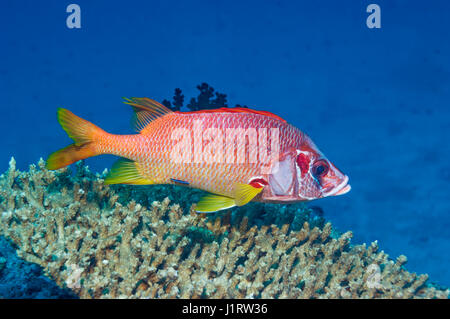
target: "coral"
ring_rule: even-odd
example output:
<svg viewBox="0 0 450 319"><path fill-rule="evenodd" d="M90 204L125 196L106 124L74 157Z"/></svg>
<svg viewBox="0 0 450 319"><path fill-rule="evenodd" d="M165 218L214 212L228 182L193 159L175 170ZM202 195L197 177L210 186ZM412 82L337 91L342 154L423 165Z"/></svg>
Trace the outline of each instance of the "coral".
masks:
<svg viewBox="0 0 450 319"><path fill-rule="evenodd" d="M62 289L47 277L43 275L42 267L36 264L27 262L18 258L14 249L8 241L4 237L0 237L0 299L5 298L76 298L77 296L71 291L67 289Z"/></svg>
<svg viewBox="0 0 450 319"><path fill-rule="evenodd" d="M183 106L184 100L184 96L182 93L181 89L177 88L176 88L174 92L173 101L173 105L172 110L175 111L180 111L181 107Z"/></svg>
<svg viewBox="0 0 450 319"><path fill-rule="evenodd" d="M61 287L69 287L82 298L448 298L449 291L427 284L428 275L416 275L405 270L406 257L400 256L395 261L379 250L376 242L368 245L350 245L351 232L340 234L315 211L302 205L283 205L254 204L217 214L196 214L190 204L202 193L182 188L117 186L111 187L103 184L102 175L94 175L79 163L75 175L67 169L56 171L46 171L42 159L37 166L31 165L28 172L17 172L13 158L8 171L0 177L0 234L10 238L17 246L17 253L26 260L41 265L47 275ZM152 201L168 193L173 194L180 204L172 204L169 198Z"/></svg>
<svg viewBox="0 0 450 319"><path fill-rule="evenodd" d="M189 103L185 106L191 111L198 111L208 109L214 109L219 108L228 107L227 95L219 92L215 92L215 89L206 83L201 83L203 84L197 86L197 88L200 92L196 98L191 98ZM169 108L174 111L180 111L183 106L185 96L182 94L182 90L179 88L175 88L172 102L166 99L164 99L161 103L165 106ZM235 107L244 108L249 108L245 105L236 104ZM213 98L215 94L215 98Z"/></svg>
<svg viewBox="0 0 450 319"><path fill-rule="evenodd" d="M214 88L210 86L206 83L201 83L203 84L197 86L197 88L200 92L197 98L191 98L190 103L186 106L192 111L196 111L206 109L211 109L224 107L228 107L227 102L227 98L226 94L218 93L220 92L215 92ZM216 98L212 99L214 96L215 93Z"/></svg>
<svg viewBox="0 0 450 319"><path fill-rule="evenodd" d="M162 102L163 105L169 108L173 111L180 111L181 107L183 106L184 100L184 95L182 94L182 90L178 88L177 87L174 91L173 102L168 101L170 100L164 99Z"/></svg>

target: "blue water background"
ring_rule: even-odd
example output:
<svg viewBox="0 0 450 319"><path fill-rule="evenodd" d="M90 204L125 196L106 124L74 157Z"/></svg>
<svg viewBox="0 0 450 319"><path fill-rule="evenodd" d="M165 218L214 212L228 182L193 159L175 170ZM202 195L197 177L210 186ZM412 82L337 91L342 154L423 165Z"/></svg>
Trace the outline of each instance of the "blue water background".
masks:
<svg viewBox="0 0 450 319"><path fill-rule="evenodd" d="M429 273L431 280L443 285L450 286L450 219L449 215L450 151L450 48L450 1L264 1L73 1L81 6L82 29L66 28L66 7L70 1L23 1L2 0L0 4L0 91L1 95L0 154L0 171L6 170L9 158L14 155L21 170L70 142L56 121L56 107L64 107L114 133L131 133L129 107L121 103L121 97L146 96L159 100L172 98L174 87L180 87L187 98L197 95L196 85L206 81L219 91L228 94L229 105L245 104L261 110L272 111L308 133L329 159L348 175L353 189L348 195L316 201L324 209L326 218L342 231L353 230L355 243L378 241L380 246L393 257L404 254L410 259L406 267L411 271ZM380 4L382 29L369 29L366 25L366 6L373 2ZM101 171L114 161L111 155L86 161L91 168Z"/></svg>

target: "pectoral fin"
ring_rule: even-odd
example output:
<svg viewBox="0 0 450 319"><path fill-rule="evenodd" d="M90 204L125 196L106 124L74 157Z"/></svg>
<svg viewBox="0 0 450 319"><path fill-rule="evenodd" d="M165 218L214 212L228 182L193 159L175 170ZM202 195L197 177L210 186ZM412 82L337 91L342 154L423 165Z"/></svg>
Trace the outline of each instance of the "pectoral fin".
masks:
<svg viewBox="0 0 450 319"><path fill-rule="evenodd" d="M252 184L240 184L236 186L235 191L235 201L237 206L241 206L245 205L249 202L255 197L263 190L263 186L259 183L253 183L252 181Z"/></svg>
<svg viewBox="0 0 450 319"><path fill-rule="evenodd" d="M236 206L235 200L232 198L224 196L213 194L209 194L205 196L197 203L196 210L197 212L202 213L208 213L226 209Z"/></svg>

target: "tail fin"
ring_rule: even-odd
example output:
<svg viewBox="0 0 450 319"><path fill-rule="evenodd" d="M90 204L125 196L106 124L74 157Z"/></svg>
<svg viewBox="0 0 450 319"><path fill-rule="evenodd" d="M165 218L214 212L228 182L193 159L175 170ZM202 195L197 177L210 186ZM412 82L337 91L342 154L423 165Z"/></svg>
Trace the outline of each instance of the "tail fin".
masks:
<svg viewBox="0 0 450 319"><path fill-rule="evenodd" d="M106 132L95 125L77 116L68 110L62 108L58 108L57 116L59 122L70 138L74 140L75 143L53 153L47 158L46 165L47 169L54 170L67 166L79 160L98 155L97 149L96 145L101 137Z"/></svg>

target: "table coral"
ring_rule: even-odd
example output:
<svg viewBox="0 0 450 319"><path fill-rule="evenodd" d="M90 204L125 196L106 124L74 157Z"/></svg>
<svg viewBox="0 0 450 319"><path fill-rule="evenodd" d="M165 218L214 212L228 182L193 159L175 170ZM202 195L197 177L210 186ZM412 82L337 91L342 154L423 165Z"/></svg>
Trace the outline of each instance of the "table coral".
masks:
<svg viewBox="0 0 450 319"><path fill-rule="evenodd" d="M94 175L79 163L75 176L67 169L47 171L42 160L37 165L31 165L28 172L19 172L15 167L15 160L11 159L8 171L0 177L0 234L10 238L17 246L18 255L43 267L47 275L61 287L70 288L82 298L448 298L450 291L427 284L428 275L416 275L405 270L406 256L400 256L395 261L379 250L376 242L369 245L350 245L352 232L338 234L331 226L303 205L280 205L256 204L219 214L198 214L189 206L196 193L182 188L173 189L180 204L171 204L169 198L153 202L162 188L133 188L129 186L108 186L103 184L102 174Z"/></svg>

